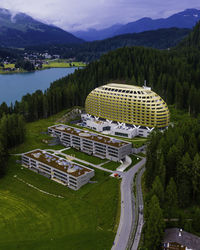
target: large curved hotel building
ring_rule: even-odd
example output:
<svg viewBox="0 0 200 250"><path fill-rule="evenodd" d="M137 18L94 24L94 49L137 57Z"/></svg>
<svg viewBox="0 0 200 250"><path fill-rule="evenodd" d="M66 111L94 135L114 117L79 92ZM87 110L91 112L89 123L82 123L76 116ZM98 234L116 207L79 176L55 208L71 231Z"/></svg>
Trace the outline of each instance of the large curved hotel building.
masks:
<svg viewBox="0 0 200 250"><path fill-rule="evenodd" d="M162 129L167 127L169 123L169 111L167 105L161 97L151 90L151 88L145 86L141 87L129 85L121 84L111 83L106 85L99 87L93 90L88 96L86 100L85 106L86 112L88 115L85 120L87 122L87 126L95 130L99 131L109 129L106 123L109 123L111 126L111 131L121 128L121 132L117 131L113 134L129 137L133 137L137 135L146 136L156 127ZM132 135L126 133L125 132L126 130L132 131ZM136 133L133 133L134 129Z"/></svg>

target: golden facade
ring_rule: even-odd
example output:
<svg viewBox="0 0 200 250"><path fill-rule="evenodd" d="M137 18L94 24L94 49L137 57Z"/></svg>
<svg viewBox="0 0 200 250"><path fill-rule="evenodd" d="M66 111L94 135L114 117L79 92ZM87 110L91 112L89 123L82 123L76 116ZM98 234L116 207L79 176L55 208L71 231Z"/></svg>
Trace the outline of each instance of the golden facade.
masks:
<svg viewBox="0 0 200 250"><path fill-rule="evenodd" d="M85 107L88 114L98 117L118 122L130 124L152 128L152 127L163 128L167 127L169 123L169 111L167 105L161 97L154 92L149 88L145 87L141 87L129 85L111 83L106 85L99 87L90 92L86 100Z"/></svg>

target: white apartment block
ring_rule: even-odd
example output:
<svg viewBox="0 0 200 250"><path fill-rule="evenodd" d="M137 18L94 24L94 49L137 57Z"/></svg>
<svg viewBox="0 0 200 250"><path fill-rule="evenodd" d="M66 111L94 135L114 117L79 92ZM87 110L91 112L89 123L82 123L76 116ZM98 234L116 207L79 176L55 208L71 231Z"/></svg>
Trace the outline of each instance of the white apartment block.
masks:
<svg viewBox="0 0 200 250"><path fill-rule="evenodd" d="M132 153L132 145L131 143L120 140L99 134L94 133L76 128L66 125L60 124L58 125L52 126L48 128L48 132L53 136L59 138L62 144L67 147L72 147L91 155L93 155L105 159L105 158L113 161L117 161L124 160L126 156Z"/></svg>
<svg viewBox="0 0 200 250"><path fill-rule="evenodd" d="M74 190L77 190L84 185L89 182L89 181L94 175L94 170L76 163L71 162L65 159L51 154L43 150L37 149L23 154L22 157L22 164L26 167L33 171L51 179L58 182L63 184Z"/></svg>

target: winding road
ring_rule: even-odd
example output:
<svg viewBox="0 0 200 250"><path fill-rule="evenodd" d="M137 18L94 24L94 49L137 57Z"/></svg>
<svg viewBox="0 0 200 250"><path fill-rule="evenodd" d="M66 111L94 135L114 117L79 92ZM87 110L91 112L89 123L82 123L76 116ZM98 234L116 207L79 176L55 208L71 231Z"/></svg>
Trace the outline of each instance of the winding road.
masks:
<svg viewBox="0 0 200 250"><path fill-rule="evenodd" d="M134 234L134 239L133 244L131 248L131 250L135 250L138 249L139 244L142 230L144 224L143 211L144 204L143 203L143 197L142 192L141 179L143 174L145 170L145 168L143 167L138 174L136 178L137 195L136 199L137 198L138 209L139 211L138 218L136 226L137 226L135 236ZM134 222L136 223L136 219Z"/></svg>
<svg viewBox="0 0 200 250"><path fill-rule="evenodd" d="M135 204L133 190L133 182L135 174L140 170L145 163L146 162L146 158L142 158L140 162L135 165L128 171L123 175L121 185L121 211L120 222L119 224L117 233L113 244L112 250L126 250L129 244L130 244L130 240L133 232L133 227L136 221L135 218ZM135 250L138 248L131 248Z"/></svg>

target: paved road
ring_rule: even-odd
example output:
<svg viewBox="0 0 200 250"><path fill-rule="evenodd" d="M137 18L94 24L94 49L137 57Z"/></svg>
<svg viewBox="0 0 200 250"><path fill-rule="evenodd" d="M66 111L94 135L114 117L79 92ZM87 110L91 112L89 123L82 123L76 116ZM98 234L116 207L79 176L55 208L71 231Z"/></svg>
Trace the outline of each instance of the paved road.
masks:
<svg viewBox="0 0 200 250"><path fill-rule="evenodd" d="M120 221L118 229L113 245L112 250L125 250L128 244L133 228L133 223L135 220L135 211L132 193L132 187L134 176L144 164L145 164L146 160L144 157L143 159L128 171L124 173L121 184L121 212Z"/></svg>
<svg viewBox="0 0 200 250"><path fill-rule="evenodd" d="M131 250L137 250L140 240L141 236L142 228L144 224L143 211L144 204L143 203L143 199L141 183L141 179L143 174L145 170L145 167L143 167L137 176L136 180L137 196L138 205L139 209L138 220L136 233L134 238L133 243Z"/></svg>

